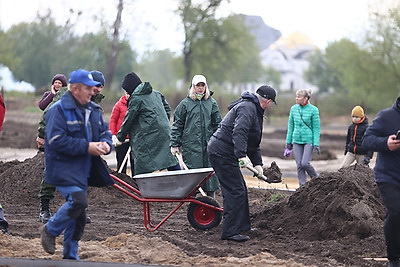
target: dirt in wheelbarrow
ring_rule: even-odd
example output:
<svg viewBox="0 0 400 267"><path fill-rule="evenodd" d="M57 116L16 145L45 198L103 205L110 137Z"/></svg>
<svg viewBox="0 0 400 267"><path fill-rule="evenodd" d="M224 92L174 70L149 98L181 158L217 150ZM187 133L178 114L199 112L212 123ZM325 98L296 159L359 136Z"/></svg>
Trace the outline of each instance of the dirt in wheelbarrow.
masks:
<svg viewBox="0 0 400 267"><path fill-rule="evenodd" d="M221 225L205 231L194 229L187 220L187 204L177 211L155 232L147 231L143 225L143 210L142 203L131 198L112 187L104 188L91 188L89 192L90 205L88 211L92 223L86 225L84 236L80 244L80 258L85 261L134 263L181 266L383 266L383 262L363 258L380 258L385 256L385 248L382 230L384 211L374 179L372 170L363 166L353 166L334 172L322 172L318 178L312 180L295 192L250 188L248 193L253 230L246 232L252 239L244 243L237 243L220 239ZM55 255L46 254L40 246L39 231L41 224L38 220L39 206L37 195L40 182L43 176L43 153L39 152L36 156L22 161L0 162L0 181L1 203L5 209L6 217L10 224L8 235L0 234L0 257L18 257L62 260L62 237L57 238L57 250ZM156 203L151 206L151 217L156 223L174 208L172 203ZM64 201L57 192L56 197L51 203L51 208L54 212ZM132 179L124 175L117 175L123 180L133 184ZM217 193L216 201L222 203L221 193Z"/></svg>

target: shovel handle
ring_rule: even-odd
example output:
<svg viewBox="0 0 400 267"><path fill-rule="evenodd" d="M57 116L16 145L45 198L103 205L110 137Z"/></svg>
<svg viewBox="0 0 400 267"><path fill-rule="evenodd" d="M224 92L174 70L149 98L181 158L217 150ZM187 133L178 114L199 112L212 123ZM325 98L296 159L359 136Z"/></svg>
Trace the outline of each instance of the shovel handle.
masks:
<svg viewBox="0 0 400 267"><path fill-rule="evenodd" d="M188 170L188 168L186 164L184 163L182 155L179 153L178 153L175 155L178 160L180 165L186 170ZM207 196L207 195L201 187L198 188L198 189L202 196Z"/></svg>
<svg viewBox="0 0 400 267"><path fill-rule="evenodd" d="M258 177L258 172L253 166L247 165L246 168L252 172L256 175L257 175L257 178L266 182L268 182L268 178L266 176L262 175L262 177Z"/></svg>

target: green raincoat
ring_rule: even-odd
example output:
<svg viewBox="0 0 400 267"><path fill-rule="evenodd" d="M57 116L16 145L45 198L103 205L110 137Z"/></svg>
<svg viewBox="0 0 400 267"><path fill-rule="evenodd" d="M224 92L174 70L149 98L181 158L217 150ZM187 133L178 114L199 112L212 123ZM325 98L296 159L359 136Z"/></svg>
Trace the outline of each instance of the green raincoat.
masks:
<svg viewBox="0 0 400 267"><path fill-rule="evenodd" d="M189 169L196 168L211 167L207 152L207 144L210 138L216 129L221 120L220 110L219 109L216 101L210 97L208 99L194 100L188 96L179 103L174 112L174 121L172 126L170 147L182 147L182 156L186 165ZM216 191L219 187L218 178L214 175L202 187L204 191Z"/></svg>
<svg viewBox="0 0 400 267"><path fill-rule="evenodd" d="M171 154L169 146L170 136L170 126L169 121L171 109L165 98L160 92L153 90L149 82L144 82L137 86L128 100L128 109L121 127L116 137L123 142L128 133L130 137L131 155L134 161L134 167L135 175L139 174L148 173L178 165L177 159Z"/></svg>

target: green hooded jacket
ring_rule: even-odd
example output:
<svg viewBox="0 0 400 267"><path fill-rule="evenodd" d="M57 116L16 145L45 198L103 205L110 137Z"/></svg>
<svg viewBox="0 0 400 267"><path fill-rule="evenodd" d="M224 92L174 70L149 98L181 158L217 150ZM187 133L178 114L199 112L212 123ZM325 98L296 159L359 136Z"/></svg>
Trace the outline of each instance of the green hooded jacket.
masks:
<svg viewBox="0 0 400 267"><path fill-rule="evenodd" d="M207 144L210 138L217 128L219 123L221 122L221 115L216 100L210 97L206 99L194 100L188 96L179 103L174 112L174 121L172 126L170 147L182 147L182 156L189 169L196 168L211 167L207 152ZM214 191L218 189L219 185L217 177L215 175L205 183L202 187L204 191Z"/></svg>
<svg viewBox="0 0 400 267"><path fill-rule="evenodd" d="M117 135L118 140L123 141L128 133L130 137L131 155L134 161L134 167L135 175L139 174L148 173L177 165L178 163L177 159L171 154L169 146L170 138L170 128L169 119L171 110L169 105L165 98L160 92L153 90L149 82L144 82L137 86L128 100L128 109L121 127Z"/></svg>
<svg viewBox="0 0 400 267"><path fill-rule="evenodd" d="M45 116L47 112L47 111L54 103L58 101L61 97L68 89L67 87L61 87L54 96L52 101L45 109L39 121L38 126L38 137L44 139L45 137L45 131L46 127ZM100 103L105 96L100 93L91 97L91 101L95 102L96 104L100 104Z"/></svg>

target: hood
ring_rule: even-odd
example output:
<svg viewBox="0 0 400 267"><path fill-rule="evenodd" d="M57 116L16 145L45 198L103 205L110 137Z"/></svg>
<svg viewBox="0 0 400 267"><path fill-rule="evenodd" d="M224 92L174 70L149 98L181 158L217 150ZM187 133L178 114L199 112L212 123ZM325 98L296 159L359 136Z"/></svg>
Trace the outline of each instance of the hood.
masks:
<svg viewBox="0 0 400 267"><path fill-rule="evenodd" d="M240 103L244 101L249 101L253 102L256 106L262 110L261 105L260 107L259 101L256 95L253 94L248 92L244 92L241 94L241 98L232 102L232 103L228 105L228 110L232 109L235 106Z"/></svg>
<svg viewBox="0 0 400 267"><path fill-rule="evenodd" d="M136 87L132 94L133 95L137 96L138 95L146 95L151 94L153 90L151 84L148 82L144 82L142 83Z"/></svg>

